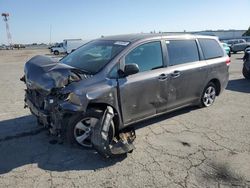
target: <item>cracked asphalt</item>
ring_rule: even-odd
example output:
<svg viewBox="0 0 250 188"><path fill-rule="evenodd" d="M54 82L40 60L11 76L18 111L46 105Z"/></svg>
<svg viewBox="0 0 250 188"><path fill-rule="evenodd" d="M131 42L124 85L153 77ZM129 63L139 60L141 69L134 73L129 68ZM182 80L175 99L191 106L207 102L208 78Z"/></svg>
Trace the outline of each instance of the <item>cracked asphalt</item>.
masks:
<svg viewBox="0 0 250 188"><path fill-rule="evenodd" d="M23 64L31 57L37 54L48 54L47 50L19 50L14 51L0 51L0 162L0 187L97 187L175 187L179 188L212 187L220 188L229 187L250 187L250 81L245 80L241 74L243 53L232 55L230 69L230 80L226 90L216 100L214 105L208 108L202 108L191 107L136 124L136 130L137 138L135 142L136 150L126 156L113 159L104 159L91 149L72 148L66 145L53 142L53 137L48 135L47 131L37 126L34 117L30 115L29 110L23 108L24 85L19 80L23 73Z"/></svg>

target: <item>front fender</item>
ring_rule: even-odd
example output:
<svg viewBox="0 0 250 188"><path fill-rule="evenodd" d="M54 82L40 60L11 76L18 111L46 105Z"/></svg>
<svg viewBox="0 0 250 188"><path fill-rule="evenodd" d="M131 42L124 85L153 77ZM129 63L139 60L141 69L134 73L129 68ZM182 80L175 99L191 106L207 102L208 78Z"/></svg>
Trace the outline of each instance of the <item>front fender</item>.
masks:
<svg viewBox="0 0 250 188"><path fill-rule="evenodd" d="M85 84L88 80L87 79L85 83L75 83L68 87L63 90L63 94L67 94L72 93L79 99L72 103L70 101L66 101L60 105L64 109L65 109L73 111L86 111L89 105L94 104L95 104L96 107L98 104L105 104L111 106L117 111L119 112L119 108L117 92L117 84L116 80L107 79L97 83Z"/></svg>

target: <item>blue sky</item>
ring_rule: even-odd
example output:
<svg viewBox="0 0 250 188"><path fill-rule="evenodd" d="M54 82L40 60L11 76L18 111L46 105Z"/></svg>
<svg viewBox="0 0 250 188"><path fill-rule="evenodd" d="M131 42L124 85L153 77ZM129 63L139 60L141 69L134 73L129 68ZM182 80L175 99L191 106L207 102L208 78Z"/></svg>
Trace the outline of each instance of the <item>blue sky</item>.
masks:
<svg viewBox="0 0 250 188"><path fill-rule="evenodd" d="M60 41L66 38L77 38L88 39L100 37L102 35L109 35L129 33L134 33L156 31L190 31L212 29L247 29L250 25L250 0L163 0L71 0L0 0L0 13L5 12L9 12L11 16L10 19L10 29L14 43L26 43L41 42L48 43L50 38L50 24L52 27L52 42ZM1 19L0 26L0 44L7 42L4 23Z"/></svg>

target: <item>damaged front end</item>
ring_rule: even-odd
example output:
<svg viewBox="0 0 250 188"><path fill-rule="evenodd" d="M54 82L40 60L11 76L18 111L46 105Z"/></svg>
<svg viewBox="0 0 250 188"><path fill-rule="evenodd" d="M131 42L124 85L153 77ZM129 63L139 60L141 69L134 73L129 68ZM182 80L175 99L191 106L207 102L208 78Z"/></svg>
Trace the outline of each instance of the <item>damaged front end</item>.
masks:
<svg viewBox="0 0 250 188"><path fill-rule="evenodd" d="M24 82L27 87L25 90L25 107L29 107L31 113L37 117L38 122L49 129L51 134L59 136L63 135L61 131L66 131L65 122L75 114L82 114L86 112L87 104L92 99L102 95L100 91L97 96L94 92L87 93L85 90L88 88L83 88L84 86L80 84L76 85L80 81L89 79L94 76L83 71L62 63L59 63L50 58L43 56L35 56L25 64L24 70L25 74L20 80ZM134 147L133 142L136 138L134 129L127 129L120 132L118 127L113 139L108 139L108 133L115 114L113 108L107 105L107 109L103 109L103 114L101 118L93 128L92 128L90 136L92 145L102 156L109 157L128 153L133 151ZM106 96L114 96L112 95L105 95L104 99L109 100ZM95 86L90 84L92 88ZM101 92L105 92L103 88ZM101 87L96 87L100 89Z"/></svg>
<svg viewBox="0 0 250 188"><path fill-rule="evenodd" d="M68 110L62 107L67 105L74 109L74 104L69 104L69 93L62 93L63 88L73 82L79 81L83 79L86 79L92 75L83 74L83 73L76 69L67 65L59 63L50 58L43 56L36 56L31 59L25 64L24 73L26 74L19 80L24 81L27 87L25 90L25 107L29 107L32 114L36 116L39 123L45 126L50 128L51 133L56 134L60 134L63 117Z"/></svg>

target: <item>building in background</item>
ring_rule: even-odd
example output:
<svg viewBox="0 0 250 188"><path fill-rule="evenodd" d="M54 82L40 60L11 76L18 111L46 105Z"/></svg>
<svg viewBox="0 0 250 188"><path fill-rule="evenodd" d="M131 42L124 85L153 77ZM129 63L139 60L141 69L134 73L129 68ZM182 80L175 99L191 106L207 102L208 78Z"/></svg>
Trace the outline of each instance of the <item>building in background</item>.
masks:
<svg viewBox="0 0 250 188"><path fill-rule="evenodd" d="M221 40L239 39L244 38L248 38L246 37L242 37L242 35L247 31L245 30L206 30L204 31L198 31L182 32L164 32L164 34L174 35L179 34L196 34L203 35L216 36Z"/></svg>

